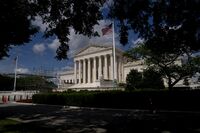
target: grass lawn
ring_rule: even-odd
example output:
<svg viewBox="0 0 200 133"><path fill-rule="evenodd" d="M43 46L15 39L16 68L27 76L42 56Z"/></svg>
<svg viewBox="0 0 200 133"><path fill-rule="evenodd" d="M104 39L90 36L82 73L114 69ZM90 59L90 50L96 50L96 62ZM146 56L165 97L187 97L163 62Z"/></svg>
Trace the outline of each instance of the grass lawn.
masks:
<svg viewBox="0 0 200 133"><path fill-rule="evenodd" d="M38 123L30 122L32 123L24 123L17 121L9 119L4 119L0 120L0 133L44 133L46 132L51 133L58 132L50 127L47 127L43 126Z"/></svg>
<svg viewBox="0 0 200 133"><path fill-rule="evenodd" d="M2 119L4 120L0 120L0 132L3 133L19 133L19 131L14 131L12 128L12 127L17 125L21 123L13 120L7 119Z"/></svg>

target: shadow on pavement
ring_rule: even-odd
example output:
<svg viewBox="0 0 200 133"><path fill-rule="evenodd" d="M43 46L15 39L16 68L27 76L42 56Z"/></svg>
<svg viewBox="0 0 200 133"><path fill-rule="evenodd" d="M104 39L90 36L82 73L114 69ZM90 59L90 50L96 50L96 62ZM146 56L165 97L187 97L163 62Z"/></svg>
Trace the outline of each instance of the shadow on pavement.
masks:
<svg viewBox="0 0 200 133"><path fill-rule="evenodd" d="M14 125L9 125L3 129L5 129L8 131L16 131L28 133L58 133L106 133L104 132L111 133L167 133L200 133L200 112L181 112L157 111L131 110L119 110L105 109L83 108L77 108L73 109L69 108L65 108L60 106L36 105L20 105L22 106L0 107L0 118L3 119L8 118L19 121L21 123ZM0 132L2 132L1 128Z"/></svg>

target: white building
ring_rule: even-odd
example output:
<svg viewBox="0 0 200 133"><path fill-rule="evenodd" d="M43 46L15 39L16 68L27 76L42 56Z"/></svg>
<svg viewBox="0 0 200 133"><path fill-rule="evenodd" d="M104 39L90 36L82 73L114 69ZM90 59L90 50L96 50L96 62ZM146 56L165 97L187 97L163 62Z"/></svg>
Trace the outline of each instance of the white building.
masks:
<svg viewBox="0 0 200 133"><path fill-rule="evenodd" d="M60 81L59 88L62 89L77 89L86 88L84 89L91 88L98 88L107 88L112 87L114 86L113 81L113 57L112 46L92 45L90 45L82 49L74 55L74 70L67 71L59 73L59 77ZM132 62L128 62L123 56L123 51L119 49L116 48L116 77L117 83L124 83L126 82L126 78L130 71L133 69L140 71L140 72L144 70L146 67L143 60L136 61ZM184 87L183 83L183 79L174 86L179 87ZM180 58L174 63L180 65L182 64L182 59ZM164 81L165 86L167 86L167 82L165 78ZM190 86L194 85L191 80L190 82L192 82Z"/></svg>
<svg viewBox="0 0 200 133"><path fill-rule="evenodd" d="M112 46L90 45L86 47L85 47L75 54L74 61L74 70L63 72L59 74L60 79L60 83L59 87L62 88L93 88L102 87L100 88L107 87L113 87L113 57ZM144 65L142 61L133 62L129 63L125 63L125 61L123 57L123 51L119 49L116 48L116 77L117 83L125 83L127 74L129 73L131 69L136 69L140 71L144 70Z"/></svg>

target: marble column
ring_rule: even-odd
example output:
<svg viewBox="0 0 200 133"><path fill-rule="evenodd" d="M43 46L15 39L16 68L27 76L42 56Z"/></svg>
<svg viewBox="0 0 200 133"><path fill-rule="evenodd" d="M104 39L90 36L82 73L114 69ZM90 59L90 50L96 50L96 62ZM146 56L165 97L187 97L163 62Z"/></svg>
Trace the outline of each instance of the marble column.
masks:
<svg viewBox="0 0 200 133"><path fill-rule="evenodd" d="M116 77L118 77L117 72L117 68L118 70L117 65L118 67L117 62L118 64L117 59L117 55L115 58L115 61L113 65L114 65L114 70L113 71L114 75L114 79L117 81L118 78ZM113 58L113 60L114 60L114 59Z"/></svg>
<svg viewBox="0 0 200 133"><path fill-rule="evenodd" d="M83 82L85 85L86 81L86 59L83 59Z"/></svg>
<svg viewBox="0 0 200 133"><path fill-rule="evenodd" d="M123 57L122 59L122 63L121 61L122 65L121 67L123 68L121 68L122 74L120 75L122 75L121 79L123 83L125 82L124 77L124 68Z"/></svg>
<svg viewBox="0 0 200 133"><path fill-rule="evenodd" d="M99 64L98 69L99 67L98 74L98 79L99 81L102 75L102 60L100 55L99 58Z"/></svg>
<svg viewBox="0 0 200 133"><path fill-rule="evenodd" d="M75 82L73 83L77 84L77 68L76 61L74 61L74 72Z"/></svg>
<svg viewBox="0 0 200 133"><path fill-rule="evenodd" d="M79 85L81 82L81 60L79 60Z"/></svg>
<svg viewBox="0 0 200 133"><path fill-rule="evenodd" d="M113 56L114 55L110 54L110 74L111 72L109 80L110 78L110 80L114 80L113 77L113 71L114 73L113 64Z"/></svg>
<svg viewBox="0 0 200 133"><path fill-rule="evenodd" d="M93 60L93 82L97 81L96 80L97 75L96 74L96 57L94 57Z"/></svg>
<svg viewBox="0 0 200 133"><path fill-rule="evenodd" d="M86 82L91 83L91 61L89 57L88 60L88 81Z"/></svg>
<svg viewBox="0 0 200 133"><path fill-rule="evenodd" d="M119 57L116 57L116 77L118 83L119 81Z"/></svg>
<svg viewBox="0 0 200 133"><path fill-rule="evenodd" d="M104 79L108 79L108 66L107 59L107 55L104 55Z"/></svg>

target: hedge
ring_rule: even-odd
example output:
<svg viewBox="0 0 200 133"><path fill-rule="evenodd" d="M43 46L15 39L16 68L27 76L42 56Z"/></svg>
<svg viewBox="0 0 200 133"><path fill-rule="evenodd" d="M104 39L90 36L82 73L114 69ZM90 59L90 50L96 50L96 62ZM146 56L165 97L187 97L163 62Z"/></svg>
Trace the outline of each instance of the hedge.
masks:
<svg viewBox="0 0 200 133"><path fill-rule="evenodd" d="M37 94L33 96L33 102L36 103L43 104L64 105L72 106L93 107L113 108L132 109L157 109L178 110L200 110L199 101L200 103L200 90L183 90L169 91L163 90L161 91L157 90L151 91L153 90L150 90L146 91L135 91L131 92L123 91L103 91L97 92L99 91L92 92L94 91L88 92L73 92L53 93L49 93Z"/></svg>

